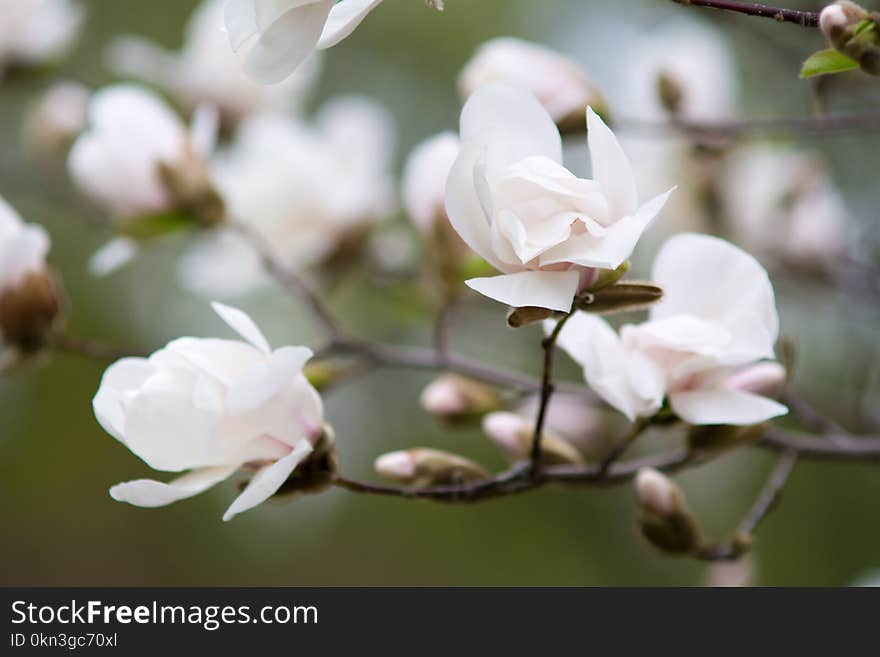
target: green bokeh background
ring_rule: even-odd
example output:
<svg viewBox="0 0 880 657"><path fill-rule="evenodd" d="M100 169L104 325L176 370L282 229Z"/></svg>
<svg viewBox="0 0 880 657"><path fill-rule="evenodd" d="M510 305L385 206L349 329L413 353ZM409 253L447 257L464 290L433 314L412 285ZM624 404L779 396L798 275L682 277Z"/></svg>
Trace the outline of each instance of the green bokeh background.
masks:
<svg viewBox="0 0 880 657"><path fill-rule="evenodd" d="M106 491L115 482L150 475L147 467L97 426L89 406L104 366L69 356L44 357L38 365L0 377L0 495L4 509L4 537L0 543L0 585L694 585L707 580L705 565L658 556L637 537L633 491L553 489L474 506L446 506L356 496L337 490L291 503L274 501L225 525L219 518L235 493L231 484L162 510L142 510L112 502ZM510 33L546 43L577 44L579 31L595 30L610 5L644 25L654 18L688 11L724 29L740 54L748 113L754 116L805 115L811 106L809 85L796 79L797 53L807 54L821 44L818 32L735 16L719 16L661 1L590 2L585 0L449 0L442 16L425 10L420 0L387 0L353 36L328 54L316 102L340 92L362 92L383 100L399 123L401 155L424 137L455 126L459 107L453 80L479 42ZM51 262L62 274L70 301L70 332L150 349L184 334L209 335L224 330L203 301L180 289L174 274L175 247L149 253L119 275L100 281L87 275L87 258L109 236L98 215L73 193L61 167L39 166L23 156L19 138L22 113L53 77L50 72L0 83L0 191L28 220L45 224L54 238ZM880 564L880 471L867 465L805 463L795 471L783 503L760 533L754 555L755 582L773 585L845 585ZM777 284L784 331L799 337L798 385L818 407L858 429L880 352L877 310L828 290L781 282ZM383 451L420 444L461 451L498 468L501 460L477 431L449 431L421 415L416 400L429 375L382 371L331 396L327 415L336 427L345 473L369 478L372 459ZM112 80L101 62L102 47L113 34L135 31L175 48L194 0L90 0L88 31L62 73L98 86ZM723 536L747 509L772 461L767 453L748 449L680 478L709 534ZM430 307L414 298L412 286L401 289L354 281L335 292L332 304L354 330L396 342L426 343L430 332ZM456 350L537 374L539 334L505 330L499 307L472 299L461 311L452 337ZM831 161L835 179L848 192L857 222L876 222L878 141L869 135L810 142ZM241 303L266 330L272 343L318 343L303 308L271 289ZM878 95L858 79L848 91L840 108L870 110ZM580 63L593 72L616 54L611 47ZM575 380L578 372L566 361L561 374Z"/></svg>

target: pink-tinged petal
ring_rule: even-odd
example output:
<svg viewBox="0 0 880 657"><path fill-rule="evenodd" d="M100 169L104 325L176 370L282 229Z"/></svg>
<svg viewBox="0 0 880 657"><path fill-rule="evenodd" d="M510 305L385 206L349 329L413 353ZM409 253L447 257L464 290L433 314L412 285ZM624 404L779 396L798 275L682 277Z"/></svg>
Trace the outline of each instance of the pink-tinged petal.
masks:
<svg viewBox="0 0 880 657"><path fill-rule="evenodd" d="M223 521L228 521L237 515L253 508L265 501L277 492L297 467L313 450L311 444L305 440L301 440L289 455L273 464L265 467L256 473L240 496L236 499L223 516Z"/></svg>
<svg viewBox="0 0 880 657"><path fill-rule="evenodd" d="M638 198L634 176L629 160L612 131L592 109L588 107L587 113L588 139L592 165L592 176L602 187L608 199L612 216L620 218L635 214L638 208Z"/></svg>
<svg viewBox="0 0 880 657"><path fill-rule="evenodd" d="M589 232L582 235L573 237L557 247L546 252L541 258L542 267L557 263L570 262L581 266L608 269L615 269L630 258L641 236L653 223L665 205L673 189L653 199L641 207L634 215L626 217L609 226L603 234L593 234Z"/></svg>
<svg viewBox="0 0 880 657"><path fill-rule="evenodd" d="M285 386L296 380L306 362L313 357L313 351L303 347L286 347L277 350L263 361L258 363L250 370L237 379L230 388L227 394L227 410L233 415L240 415L257 409L275 396Z"/></svg>
<svg viewBox="0 0 880 657"><path fill-rule="evenodd" d="M324 49L334 46L350 35L371 11L380 4L381 0L343 0L333 6L317 45L317 49Z"/></svg>
<svg viewBox="0 0 880 657"><path fill-rule="evenodd" d="M570 311L580 280L580 272L573 270L563 272L528 271L493 277L472 279L465 282L470 288L485 296L513 307L527 307L531 306L566 312Z"/></svg>
<svg viewBox="0 0 880 657"><path fill-rule="evenodd" d="M169 505L177 501L198 495L231 476L240 466L221 466L195 470L180 477L168 483L164 483L153 480L143 479L118 484L110 489L110 495L114 500L145 508L155 508Z"/></svg>
<svg viewBox="0 0 880 657"><path fill-rule="evenodd" d="M249 77L264 84L277 84L289 77L313 53L335 0L319 0L321 1L298 6L289 10L277 19L256 38L245 59L245 70Z"/></svg>
<svg viewBox="0 0 880 657"><path fill-rule="evenodd" d="M211 306L214 310L228 325L248 342L261 351L266 354L271 353L271 349L267 340L261 331L255 323L247 314L240 310L215 301Z"/></svg>
<svg viewBox="0 0 880 657"><path fill-rule="evenodd" d="M671 407L680 418L693 425L725 425L748 426L757 424L788 413L787 407L771 399L747 392L725 389L711 389L670 393L669 399Z"/></svg>
<svg viewBox="0 0 880 657"><path fill-rule="evenodd" d="M651 311L651 319L660 319L682 314L695 316L706 321L715 322L726 328L732 334L732 342L728 350L732 354L756 360L774 357L774 343L778 337L779 323L773 288L766 270L757 260L739 248L721 239L711 236L686 233L670 238L661 249L654 263L652 280L664 289L664 297Z"/></svg>

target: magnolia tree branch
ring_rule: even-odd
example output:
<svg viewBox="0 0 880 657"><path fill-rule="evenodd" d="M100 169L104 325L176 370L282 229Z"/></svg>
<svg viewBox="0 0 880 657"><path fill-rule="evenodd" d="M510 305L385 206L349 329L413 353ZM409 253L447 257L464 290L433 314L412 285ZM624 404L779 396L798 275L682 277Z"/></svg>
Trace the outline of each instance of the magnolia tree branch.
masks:
<svg viewBox="0 0 880 657"><path fill-rule="evenodd" d="M741 2L730 0L671 0L677 4L723 10L759 17L771 18L779 22L786 22L800 25L804 27L819 27L819 13L814 11L796 10L771 6L755 3Z"/></svg>
<svg viewBox="0 0 880 657"><path fill-rule="evenodd" d="M146 356L132 349L128 349L91 339L77 337L64 332L57 332L50 337L50 347L61 352L97 361L113 361L128 357Z"/></svg>

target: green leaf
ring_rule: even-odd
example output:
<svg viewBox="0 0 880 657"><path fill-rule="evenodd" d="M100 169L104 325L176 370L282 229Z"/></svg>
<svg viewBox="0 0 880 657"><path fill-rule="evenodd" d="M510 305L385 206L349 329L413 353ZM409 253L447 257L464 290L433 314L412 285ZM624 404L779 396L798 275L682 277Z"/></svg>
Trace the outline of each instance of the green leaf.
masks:
<svg viewBox="0 0 880 657"><path fill-rule="evenodd" d="M839 73L855 69L859 66L857 62L846 55L834 49L828 49L817 52L812 55L804 62L800 75L801 78L808 78L820 75Z"/></svg>

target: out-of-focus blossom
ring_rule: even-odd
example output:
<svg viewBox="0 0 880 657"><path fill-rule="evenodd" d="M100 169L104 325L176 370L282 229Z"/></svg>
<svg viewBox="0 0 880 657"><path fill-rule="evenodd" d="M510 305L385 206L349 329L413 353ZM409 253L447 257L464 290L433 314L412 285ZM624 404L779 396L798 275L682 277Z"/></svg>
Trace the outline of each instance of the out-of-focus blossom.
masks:
<svg viewBox="0 0 880 657"><path fill-rule="evenodd" d="M511 462L521 462L530 458L534 437L535 421L514 413L500 411L488 414L483 418L482 427L484 432L504 453ZM544 429L541 442L542 460L545 465L571 465L584 463L583 455L570 443L550 430Z"/></svg>
<svg viewBox="0 0 880 657"><path fill-rule="evenodd" d="M568 312L579 290L590 286L598 268L613 270L629 258L639 238L658 215L670 193L662 194L640 207L631 166L614 135L590 108L587 112L588 139L592 161L592 180L580 179L562 166L561 138L554 121L530 91L524 87L506 82L489 84L479 89L466 104L461 117L462 149L449 177L446 198L447 212L453 226L468 246L505 275L468 280L468 285L481 294L514 307L537 307Z"/></svg>
<svg viewBox="0 0 880 657"><path fill-rule="evenodd" d="M608 454L617 439L617 432L613 430L614 418L610 418L609 414L598 399L579 394L563 392L557 392L547 410L545 424L548 430L559 435L563 439L573 445L589 459L598 459ZM537 418L540 402L540 395L532 395L513 410L520 416L528 419L533 427Z"/></svg>
<svg viewBox="0 0 880 657"><path fill-rule="evenodd" d="M243 340L180 338L148 358L125 358L107 369L93 403L95 414L102 427L155 470L186 474L168 483L149 480L137 480L115 485L110 492L113 499L143 507L159 507L199 494L244 468L255 471L248 485L224 514L224 521L258 505L276 493L298 466L306 460L324 435L322 399L301 372L313 353L304 347L283 347L273 351L260 330L244 312L216 303L213 309Z"/></svg>
<svg viewBox="0 0 880 657"><path fill-rule="evenodd" d="M227 205L231 219L257 232L278 260L291 269L302 270L323 262L344 243L393 213L395 206L394 180L391 171L394 136L393 124L384 109L368 99L354 97L336 100L321 110L314 124L276 115L258 115L244 121L232 145L217 154L211 165L212 175ZM246 293L266 280L255 249L232 230L221 230L205 236L182 261L181 277L185 287L210 296L232 297Z"/></svg>
<svg viewBox="0 0 880 657"><path fill-rule="evenodd" d="M743 246L763 256L806 265L827 265L845 254L851 240L845 204L830 178L822 160L816 155L768 145L742 147L727 158L720 189L726 227Z"/></svg>
<svg viewBox="0 0 880 657"><path fill-rule="evenodd" d="M379 4L380 0L274 0L227 0L225 22L233 50L242 56L247 75L263 84L276 84L286 79L316 51L334 46L352 33L369 12Z"/></svg>
<svg viewBox="0 0 880 657"><path fill-rule="evenodd" d="M454 421L482 415L501 407L501 400L496 390L489 385L454 374L447 374L435 380L424 389L420 398L420 403L424 411L431 415L442 419Z"/></svg>
<svg viewBox="0 0 880 657"><path fill-rule="evenodd" d="M176 210L194 211L206 224L221 220L222 206L211 185L204 162L213 150L217 126L216 113L206 109L197 113L190 131L179 118L155 93L135 86L121 85L107 88L93 95L89 108L89 130L78 139L70 153L68 164L72 178L83 192L121 221Z"/></svg>
<svg viewBox="0 0 880 657"><path fill-rule="evenodd" d="M583 130L583 116L587 107L600 108L604 106L604 101L596 88L586 74L573 61L549 48L517 38L503 37L491 40L482 45L464 68L459 78L459 87L464 98L469 98L480 87L491 82L506 81L518 83L528 87L541 103L558 125L567 127L575 126Z"/></svg>
<svg viewBox="0 0 880 657"><path fill-rule="evenodd" d="M9 67L36 65L59 58L69 51L79 36L85 19L85 10L79 3L72 0L0 0L0 78Z"/></svg>
<svg viewBox="0 0 880 657"><path fill-rule="evenodd" d="M90 96L90 89L78 83L63 81L52 85L29 112L26 121L24 138L29 151L40 157L50 157L65 153L67 149L87 126L87 115Z"/></svg>
<svg viewBox="0 0 880 657"><path fill-rule="evenodd" d="M60 303L55 284L46 264L45 259L50 247L49 236L40 225L24 224L19 214L0 196L0 346L7 346L16 351L26 352L43 346L45 335L58 314Z"/></svg>
<svg viewBox="0 0 880 657"><path fill-rule="evenodd" d="M255 83L245 75L238 59L230 49L224 26L224 6L227 0L205 0L194 13L187 26L183 48L177 52L170 52L152 42L136 36L123 36L114 41L108 51L108 63L117 73L146 81L167 91L190 112L205 102L220 109L224 125L235 125L247 115L263 110L290 111L298 108L308 96L320 70L319 57L312 57L292 76L282 84L271 87Z"/></svg>
<svg viewBox="0 0 880 657"><path fill-rule="evenodd" d="M617 334L603 318L579 312L564 328L558 342L583 368L587 382L607 402L631 419L653 416L667 399L676 415L692 425L753 425L786 413L786 407L756 392L752 378L741 374L759 362L774 359L774 347L778 334L778 320L773 289L766 271L751 255L718 238L684 233L669 240L657 256L652 278L664 291L664 299L652 308L649 321L638 325L626 325Z"/></svg>
<svg viewBox="0 0 880 657"><path fill-rule="evenodd" d="M402 183L402 192L405 209L422 234L430 234L438 222L448 222L445 205L446 184L452 167L460 153L460 141L457 135L451 132L446 132L434 136L417 145L408 158L404 168Z"/></svg>

